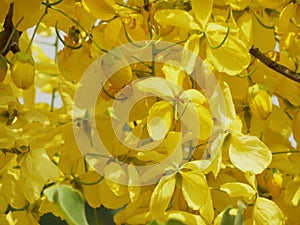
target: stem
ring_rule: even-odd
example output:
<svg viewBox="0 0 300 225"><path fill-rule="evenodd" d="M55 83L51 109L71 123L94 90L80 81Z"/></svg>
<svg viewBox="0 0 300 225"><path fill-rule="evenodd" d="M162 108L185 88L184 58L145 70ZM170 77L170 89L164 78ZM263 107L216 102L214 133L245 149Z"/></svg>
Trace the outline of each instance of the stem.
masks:
<svg viewBox="0 0 300 225"><path fill-rule="evenodd" d="M116 3L116 5L129 9L134 11L140 13L140 10L138 9L133 8L129 6L119 3Z"/></svg>
<svg viewBox="0 0 300 225"><path fill-rule="evenodd" d="M73 171L71 169L71 175L75 181L76 182L82 185L88 185L92 186L90 185L95 185L101 182L104 178L105 177L102 177L99 179L95 181L91 182L86 182L82 181L74 175Z"/></svg>
<svg viewBox="0 0 300 225"><path fill-rule="evenodd" d="M25 51L25 53L28 53L32 44L36 34L39 26L43 19L46 15L48 12L48 7L50 6L46 5L44 13L42 15L37 23L32 36L30 42L27 47ZM48 3L46 4L49 4L49 0L45 1Z"/></svg>
<svg viewBox="0 0 300 225"><path fill-rule="evenodd" d="M57 90L55 87L52 92L51 105L50 112L53 112L54 108L54 106L55 94Z"/></svg>
<svg viewBox="0 0 300 225"><path fill-rule="evenodd" d="M82 44L80 44L77 46L72 46L66 43L60 35L57 27L58 21L56 21L55 28L56 35L58 39L62 42L65 47L76 50L76 49L80 49L82 46Z"/></svg>
<svg viewBox="0 0 300 225"><path fill-rule="evenodd" d="M300 150L290 150L292 151L288 151L276 152L272 152L273 155L283 154L292 153L300 153Z"/></svg>
<svg viewBox="0 0 300 225"><path fill-rule="evenodd" d="M250 76L257 70L259 63L259 61L258 61L253 69L248 73L244 75L238 74L237 77L242 78L246 78Z"/></svg>
<svg viewBox="0 0 300 225"><path fill-rule="evenodd" d="M224 44L228 37L230 32L230 22L231 10L229 6L227 18L226 20L227 24L227 31L223 40L219 45L212 45L208 37L205 33L204 31L204 33L207 38L207 42L210 48L214 49L218 49L219 48Z"/></svg>
<svg viewBox="0 0 300 225"><path fill-rule="evenodd" d="M58 49L58 40L59 40L58 36L56 36L55 43L54 42L55 50L55 56L54 61L56 65L58 62L58 55L57 57Z"/></svg>
<svg viewBox="0 0 300 225"><path fill-rule="evenodd" d="M84 27L73 18L71 17L67 14L59 9L55 8L51 6L48 6L52 9L63 15L74 23L83 30L88 37L100 51L104 52L108 52L108 50L106 50L100 47L97 43L92 36L92 35L89 34Z"/></svg>
<svg viewBox="0 0 300 225"><path fill-rule="evenodd" d="M254 16L260 25L267 29L274 29L274 26L265 25L258 17L255 12L251 9L249 7L249 10Z"/></svg>
<svg viewBox="0 0 300 225"><path fill-rule="evenodd" d="M93 212L96 223L96 225L101 225L101 223L99 219L99 217L97 213L97 209L95 208L93 208Z"/></svg>
<svg viewBox="0 0 300 225"><path fill-rule="evenodd" d="M151 62L152 76L156 76L155 65L156 51L156 47L154 43L153 42L151 46L152 48L152 57L151 61L152 60Z"/></svg>

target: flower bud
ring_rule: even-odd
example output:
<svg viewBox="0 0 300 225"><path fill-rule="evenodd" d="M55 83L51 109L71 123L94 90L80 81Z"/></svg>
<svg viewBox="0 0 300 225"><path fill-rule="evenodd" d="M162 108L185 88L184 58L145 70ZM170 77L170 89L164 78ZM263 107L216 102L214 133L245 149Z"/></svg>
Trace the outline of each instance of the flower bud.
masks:
<svg viewBox="0 0 300 225"><path fill-rule="evenodd" d="M248 89L248 100L250 109L252 114L257 117L261 119L265 120L268 118L272 111L272 100L270 96L265 89L263 89L260 85L256 84Z"/></svg>
<svg viewBox="0 0 300 225"><path fill-rule="evenodd" d="M295 115L293 119L292 124L293 136L296 141L300 147L300 110L299 108Z"/></svg>
<svg viewBox="0 0 300 225"><path fill-rule="evenodd" d="M17 87L23 89L27 89L33 84L35 75L35 69L34 60L30 54L26 53L18 52L12 57L11 64L11 76L12 80Z"/></svg>
<svg viewBox="0 0 300 225"><path fill-rule="evenodd" d="M5 58L1 53L0 55L0 82L1 82L5 79L7 72L8 67L7 66L7 62Z"/></svg>

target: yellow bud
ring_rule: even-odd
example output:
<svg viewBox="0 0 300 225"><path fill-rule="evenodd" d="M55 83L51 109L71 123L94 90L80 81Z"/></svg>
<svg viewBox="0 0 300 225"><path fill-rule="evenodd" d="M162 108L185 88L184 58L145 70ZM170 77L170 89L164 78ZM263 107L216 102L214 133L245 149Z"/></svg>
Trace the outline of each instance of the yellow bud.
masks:
<svg viewBox="0 0 300 225"><path fill-rule="evenodd" d="M34 61L32 57L32 56L27 53L17 52L12 58L10 71L11 69L11 76L12 80L17 87L23 89L27 89L33 84L35 75L35 68Z"/></svg>
<svg viewBox="0 0 300 225"><path fill-rule="evenodd" d="M292 124L293 136L294 138L298 144L299 146L300 144L300 108L296 113L293 119Z"/></svg>
<svg viewBox="0 0 300 225"><path fill-rule="evenodd" d="M7 72L8 67L7 66L7 62L5 58L1 53L0 55L0 82L1 82L5 79Z"/></svg>
<svg viewBox="0 0 300 225"><path fill-rule="evenodd" d="M272 111L272 100L270 96L267 92L267 91L263 89L257 84L248 88L248 100L250 109L252 114L257 117L261 119L265 120L268 118Z"/></svg>
<svg viewBox="0 0 300 225"><path fill-rule="evenodd" d="M132 71L130 66L127 61L124 57L122 53L119 49L113 49L103 57L102 68L105 75L110 75L112 71L113 71L117 70L114 68L122 67L122 68L113 74L109 77L108 81L112 87L117 88L121 88L130 82L132 78ZM122 66L126 65L123 68Z"/></svg>

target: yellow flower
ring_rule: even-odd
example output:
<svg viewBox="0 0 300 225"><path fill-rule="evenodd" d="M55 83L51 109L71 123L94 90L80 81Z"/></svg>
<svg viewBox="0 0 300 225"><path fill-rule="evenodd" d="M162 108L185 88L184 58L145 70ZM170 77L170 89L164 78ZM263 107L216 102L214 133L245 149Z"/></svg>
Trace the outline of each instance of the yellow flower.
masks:
<svg viewBox="0 0 300 225"><path fill-rule="evenodd" d="M225 100L226 104L226 116L223 121L221 121L224 131L224 133L220 133L214 142L211 148L211 153L213 161L210 167L216 177L221 167L222 160L219 159L222 157L221 148L226 154L228 150L229 158L233 165L239 169L244 172L250 172L254 174L258 174L262 172L270 164L272 159L272 155L270 150L258 137L249 135L244 135L242 132L241 134L242 124L236 115L229 87L225 82L220 82L220 86L222 87ZM220 115L220 118L224 117L224 115Z"/></svg>
<svg viewBox="0 0 300 225"><path fill-rule="evenodd" d="M245 69L246 69L250 62L250 56L247 49L250 45L250 43L245 44L240 38L238 31L239 29L232 17L228 13L228 19L224 18L227 22L227 26L223 26L224 22L222 23L210 22L212 12L213 0L195 0L191 2L195 20L191 14L183 10L175 9L167 9L159 10L155 13L154 17L159 24L163 26L167 26L170 25L186 29L198 31L199 34L195 34L201 39L206 37L206 41L201 42L202 47L205 42L207 60L212 64L217 71L226 73L230 75L236 75L240 73ZM249 23L246 19L244 23ZM200 45L198 41L197 45ZM200 52L194 52L197 54Z"/></svg>
<svg viewBox="0 0 300 225"><path fill-rule="evenodd" d="M212 120L209 111L205 108L204 104L207 100L203 94L196 90L192 90L182 91L180 87L169 81L159 78L148 78L137 83L137 88L142 91L148 93L161 97L165 99L153 105L149 111L149 115L147 123L147 128L150 136L155 140L162 140L165 136L171 127L173 119L176 122L181 121L182 126L185 126L192 135L200 140L204 140L210 137L212 125Z"/></svg>

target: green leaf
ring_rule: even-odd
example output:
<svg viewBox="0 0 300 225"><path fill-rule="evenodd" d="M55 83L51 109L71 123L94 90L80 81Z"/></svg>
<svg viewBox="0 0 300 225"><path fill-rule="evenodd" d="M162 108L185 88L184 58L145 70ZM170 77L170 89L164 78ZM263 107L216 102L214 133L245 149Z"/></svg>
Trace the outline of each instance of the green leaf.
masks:
<svg viewBox="0 0 300 225"><path fill-rule="evenodd" d="M145 225L165 225L163 223L156 221L158 220L155 220L151 221Z"/></svg>
<svg viewBox="0 0 300 225"><path fill-rule="evenodd" d="M238 208L237 214L234 220L234 225L243 225L244 223L244 219L243 215L245 208L246 210L246 205L241 201L239 201L237 202Z"/></svg>
<svg viewBox="0 0 300 225"><path fill-rule="evenodd" d="M226 208L223 214L222 219L220 225L234 225L235 216L231 215L229 214L231 213L229 213L232 208L231 206L230 206Z"/></svg>
<svg viewBox="0 0 300 225"><path fill-rule="evenodd" d="M174 219L171 219L167 221L166 225L186 225L186 224L178 220Z"/></svg>
<svg viewBox="0 0 300 225"><path fill-rule="evenodd" d="M85 214L85 203L81 193L70 186L68 185L57 185L46 189L44 192L48 199L50 201L56 204L61 211L61 212L68 223L70 225L88 225Z"/></svg>

